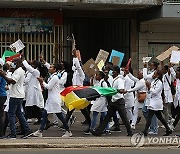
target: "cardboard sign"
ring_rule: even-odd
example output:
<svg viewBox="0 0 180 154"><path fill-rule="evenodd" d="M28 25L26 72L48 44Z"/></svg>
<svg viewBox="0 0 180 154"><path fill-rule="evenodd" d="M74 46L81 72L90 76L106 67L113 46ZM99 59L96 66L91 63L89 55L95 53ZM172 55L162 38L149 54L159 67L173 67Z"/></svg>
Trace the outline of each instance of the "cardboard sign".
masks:
<svg viewBox="0 0 180 154"><path fill-rule="evenodd" d="M94 60L92 58L86 62L83 66L83 69L87 76L90 77L94 76L95 75L98 70L99 72L99 70Z"/></svg>
<svg viewBox="0 0 180 154"><path fill-rule="evenodd" d="M153 58L151 57L144 57L142 58L143 62L143 63L147 63Z"/></svg>
<svg viewBox="0 0 180 154"><path fill-rule="evenodd" d="M97 66L99 69L101 71L104 65L105 64L103 60L101 60L97 65Z"/></svg>
<svg viewBox="0 0 180 154"><path fill-rule="evenodd" d="M175 46L170 47L168 50L167 50L158 56L156 57L159 61L163 61L171 55L172 51L176 51L180 49L179 48Z"/></svg>
<svg viewBox="0 0 180 154"><path fill-rule="evenodd" d="M109 61L110 62L111 62L115 65L119 66L120 67L124 57L124 53L114 50L112 50L111 55ZM118 57L118 58L117 59L117 57Z"/></svg>
<svg viewBox="0 0 180 154"><path fill-rule="evenodd" d="M100 50L96 59L95 62L97 65L102 59L104 63L105 63L109 55L109 52L105 51L101 49Z"/></svg>
<svg viewBox="0 0 180 154"><path fill-rule="evenodd" d="M120 57L118 57L114 56L113 58L112 56L112 62L114 66L116 65L117 67L120 62Z"/></svg>
<svg viewBox="0 0 180 154"><path fill-rule="evenodd" d="M11 50L13 50L13 52L15 47L16 50L15 51L18 52L22 50L22 48L23 50L25 46L24 45L20 39L18 40L14 43L10 45Z"/></svg>
<svg viewBox="0 0 180 154"><path fill-rule="evenodd" d="M170 62L173 64L179 64L180 62L180 51L172 51L171 58L170 57Z"/></svg>

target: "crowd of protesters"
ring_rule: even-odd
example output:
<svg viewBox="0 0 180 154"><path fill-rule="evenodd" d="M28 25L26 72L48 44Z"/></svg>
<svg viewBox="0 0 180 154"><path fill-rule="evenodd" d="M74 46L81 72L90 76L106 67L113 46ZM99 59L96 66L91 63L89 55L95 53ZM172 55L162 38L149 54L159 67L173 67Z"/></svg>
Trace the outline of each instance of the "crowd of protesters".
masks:
<svg viewBox="0 0 180 154"><path fill-rule="evenodd" d="M119 92L111 97L109 96L106 97L102 96L91 102L89 106L81 110L81 112L85 118L85 121L81 124L87 124L88 128L84 130L84 134L89 135L100 136L103 134L110 134L114 131L121 132L119 121L120 117L126 128L127 132L127 136L132 136L137 124L140 120L138 115L140 110L142 110L146 123L142 131L145 136L149 134L158 134L158 121L159 119L166 131L164 135L167 136L171 134L175 129L180 118L180 67L174 68L170 62L166 65L157 63L157 62L144 63L144 67L141 71L140 69L137 77L134 76L131 70L126 67L113 66L112 62L106 62L104 67L89 79L83 70L81 61L76 56L76 50L73 50L72 55L73 55L72 66L67 62L63 61L51 65L45 61L42 55L41 55L39 60L27 61L22 53L20 58L15 58L10 62L5 63L1 58L0 61L0 137L5 138L16 139L17 135L22 135L22 138L27 138L31 136L36 137L43 137L43 131L54 125L58 124L59 119L62 123L61 129L65 130L63 137L69 137L73 136L70 126L75 122L76 117L73 116L73 110L69 111L65 106L59 94L67 87L73 85L77 86L90 85L104 87L111 87L117 89ZM30 129L28 122L33 118L38 118L34 125L40 125L37 131ZM53 114L53 122L48 119L48 114ZM98 118L98 114L100 114L100 123L97 124ZM20 130L16 131L17 125L20 125ZM11 133L7 134L8 125Z"/></svg>

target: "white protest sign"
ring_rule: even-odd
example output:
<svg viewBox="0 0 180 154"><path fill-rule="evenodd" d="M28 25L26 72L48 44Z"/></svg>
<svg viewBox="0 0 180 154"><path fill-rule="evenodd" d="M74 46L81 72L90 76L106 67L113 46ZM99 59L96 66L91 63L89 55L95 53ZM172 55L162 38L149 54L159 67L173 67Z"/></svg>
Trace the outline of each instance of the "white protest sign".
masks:
<svg viewBox="0 0 180 154"><path fill-rule="evenodd" d="M17 49L14 51L18 52L22 50L22 48L23 50L25 46L24 45L20 39L18 40L14 43L10 45L10 47L13 51L14 49L13 48Z"/></svg>
<svg viewBox="0 0 180 154"><path fill-rule="evenodd" d="M172 51L171 58L170 57L170 62L174 64L179 64L180 60L180 51Z"/></svg>
<svg viewBox="0 0 180 154"><path fill-rule="evenodd" d="M152 57L144 57L142 58L143 62L144 63L148 63L150 61Z"/></svg>
<svg viewBox="0 0 180 154"><path fill-rule="evenodd" d="M105 63L109 55L109 52L105 51L101 49L100 50L95 61L96 64L98 64L102 59L104 63Z"/></svg>

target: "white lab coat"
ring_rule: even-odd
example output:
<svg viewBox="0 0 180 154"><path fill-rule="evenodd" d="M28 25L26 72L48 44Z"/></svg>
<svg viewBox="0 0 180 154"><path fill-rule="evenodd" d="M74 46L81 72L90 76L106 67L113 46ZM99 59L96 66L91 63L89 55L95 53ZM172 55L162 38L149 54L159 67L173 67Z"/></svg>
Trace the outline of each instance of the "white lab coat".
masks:
<svg viewBox="0 0 180 154"><path fill-rule="evenodd" d="M92 106L91 109L91 113L92 111L101 112L107 112L108 108L107 110L107 101L106 97L99 97L101 98L96 98L96 100L95 101L91 101ZM105 83L104 79L100 80L99 82L95 82L97 83L93 86L97 86L108 87L106 81Z"/></svg>
<svg viewBox="0 0 180 154"><path fill-rule="evenodd" d="M170 86L169 85L170 82L171 85L172 77L171 73L170 76L167 72L166 74L164 74L162 79L163 83L164 94L165 98L165 103L169 103L173 102L173 99ZM169 82L168 84L168 80Z"/></svg>
<svg viewBox="0 0 180 154"><path fill-rule="evenodd" d="M148 91L150 98L150 100L148 108L149 109L156 111L163 110L163 102L161 94L162 94L163 85L161 81L158 79L156 79L152 81L150 90Z"/></svg>
<svg viewBox="0 0 180 154"><path fill-rule="evenodd" d="M134 96L133 92L129 92L125 94L124 93L125 103L125 108L130 108L134 106ZM134 81L131 80L128 76L127 74L124 78L125 82L125 90L127 90L131 89L134 85Z"/></svg>
<svg viewBox="0 0 180 154"><path fill-rule="evenodd" d="M176 73L173 68L172 66L170 69L171 74L173 78L176 78L176 86L176 93L174 98L174 102L172 103L174 103L174 107L177 108L175 107L180 106L180 80L178 79L176 77Z"/></svg>
<svg viewBox="0 0 180 154"><path fill-rule="evenodd" d="M60 72L61 77L59 79L60 93L65 89L64 84L66 83L67 79L67 71L66 73L64 69L63 71ZM64 107L64 101L63 103L62 98L60 103L62 107L63 105Z"/></svg>
<svg viewBox="0 0 180 154"><path fill-rule="evenodd" d="M75 85L82 86L83 84L84 78L85 80L85 75L83 71L81 66L80 65L78 58L73 58L73 63L72 70L74 71L72 80L72 84Z"/></svg>
<svg viewBox="0 0 180 154"><path fill-rule="evenodd" d="M126 91L131 92L135 92L135 104L138 108L142 108L143 107L143 103L139 103L137 97L137 92L147 92L147 90L144 78L140 79L140 80L132 75L132 74L129 73L128 75L130 79L134 81L135 83L135 87L128 90Z"/></svg>
<svg viewBox="0 0 180 154"><path fill-rule="evenodd" d="M34 105L40 108L44 108L44 99L42 94L42 90L39 82L37 79L40 75L40 74L39 70L35 69L30 65L28 64L26 60L24 60L23 63L24 66L29 73L28 76L28 81L29 82L25 83L26 87L26 106L34 106Z"/></svg>
<svg viewBox="0 0 180 154"><path fill-rule="evenodd" d="M60 113L61 111L61 106L60 101L61 103L60 92L60 88L59 79L57 75L57 73L55 73L51 75L48 79L48 84L44 82L43 81L43 85L47 90L48 88L48 97L46 101L45 107L45 111L46 110L48 114L51 113Z"/></svg>

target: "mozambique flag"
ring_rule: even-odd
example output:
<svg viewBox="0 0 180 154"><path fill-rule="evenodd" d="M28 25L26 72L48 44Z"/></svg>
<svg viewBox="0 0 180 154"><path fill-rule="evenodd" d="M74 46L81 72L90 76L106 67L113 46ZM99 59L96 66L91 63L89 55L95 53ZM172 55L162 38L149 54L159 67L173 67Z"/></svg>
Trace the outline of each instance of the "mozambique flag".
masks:
<svg viewBox="0 0 180 154"><path fill-rule="evenodd" d="M79 109L77 110L83 109L89 105L89 101L95 100L95 99L100 97L103 96L111 96L116 94L117 92L117 90L113 88L96 87L90 86L72 86L65 88L61 93L61 97L63 101L64 101L66 106L70 111L74 109Z"/></svg>

